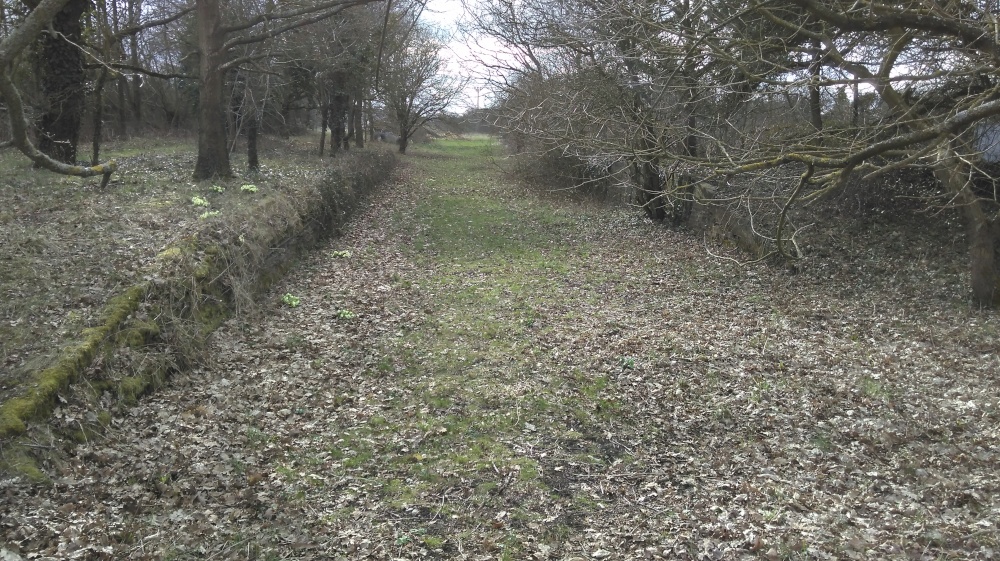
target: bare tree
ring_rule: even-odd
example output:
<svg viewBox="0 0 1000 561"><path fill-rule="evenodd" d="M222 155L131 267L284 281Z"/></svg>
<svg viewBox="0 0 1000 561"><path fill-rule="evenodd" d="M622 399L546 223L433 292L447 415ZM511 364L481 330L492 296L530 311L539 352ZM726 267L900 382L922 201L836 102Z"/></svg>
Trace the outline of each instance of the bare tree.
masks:
<svg viewBox="0 0 1000 561"><path fill-rule="evenodd" d="M84 28L82 17L91 5L85 0L69 0L52 20L48 32L41 35L39 40L36 69L40 79L44 103L44 110L38 121L38 149L55 160L70 164L76 163L79 133L85 107L85 85L83 61L83 52L79 46L82 42Z"/></svg>
<svg viewBox="0 0 1000 561"><path fill-rule="evenodd" d="M254 15L232 22L224 21L220 0L196 0L200 78L199 99L199 129L198 152L194 173L195 179L205 179L218 176L232 176L227 142L225 108L223 100L225 73L252 58L266 55L254 54L240 59L231 56L236 47L267 41L293 30L328 19L349 8L373 2L378 0L327 0L298 7L280 10L272 3L267 3Z"/></svg>
<svg viewBox="0 0 1000 561"><path fill-rule="evenodd" d="M67 5L68 0L43 0L34 6L30 13L0 41L0 97L6 105L11 132L11 144L23 153L38 166L66 175L87 176L103 175L105 184L116 169L116 164L112 162L87 167L73 165L54 158L44 153L31 142L20 90L15 86L11 74L15 61L25 50Z"/></svg>
<svg viewBox="0 0 1000 561"><path fill-rule="evenodd" d="M414 22L412 29L398 37L384 60L379 95L386 108L397 124L398 131L399 153L405 153L411 138L417 130L431 120L441 115L452 101L461 93L465 83L460 79L446 73L441 55L444 43L428 28ZM407 29L404 19L401 29Z"/></svg>
<svg viewBox="0 0 1000 561"><path fill-rule="evenodd" d="M714 181L728 198L751 197L742 189L766 183L777 210L774 252L792 260L796 257L786 218L793 207L822 198L855 181L865 181L906 168L921 168L938 179L943 204L963 209L969 231L972 291L976 303L996 305L1000 292L998 204L994 189L976 189L976 182L990 179L980 156L979 132L1000 113L1000 85L993 70L1000 61L992 3L978 1L881 3L869 1L774 0L762 2L726 0L710 3L652 0L523 0L490 0L473 23L518 56L514 70L495 65L501 123L510 138L530 141L519 148L573 157L581 161L619 162L641 194L640 200L655 218L682 215L693 183ZM854 117L838 121L824 117L834 93L851 91ZM863 121L859 114L863 97L877 95L881 108Z"/></svg>

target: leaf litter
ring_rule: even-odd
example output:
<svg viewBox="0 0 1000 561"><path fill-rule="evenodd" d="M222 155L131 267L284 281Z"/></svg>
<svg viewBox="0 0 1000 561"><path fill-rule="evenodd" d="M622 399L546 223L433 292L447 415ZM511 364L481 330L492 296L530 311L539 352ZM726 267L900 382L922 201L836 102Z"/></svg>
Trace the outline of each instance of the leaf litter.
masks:
<svg viewBox="0 0 1000 561"><path fill-rule="evenodd" d="M52 487L32 487L18 480L0 481L2 540L26 559L874 559L995 559L1000 545L998 482L1000 331L995 313L978 311L939 292L949 285L897 283L899 292L838 290L838 283L865 282L864 272L833 278L826 272L788 276L762 266L740 268L711 258L686 235L643 223L634 212L538 195L497 174L483 150L460 144L418 152L342 237L309 257L265 297L263 316L232 319L214 335L208 360L114 420L107 438L71 448L66 463L49 466ZM284 293L300 299L296 308L281 302Z"/></svg>

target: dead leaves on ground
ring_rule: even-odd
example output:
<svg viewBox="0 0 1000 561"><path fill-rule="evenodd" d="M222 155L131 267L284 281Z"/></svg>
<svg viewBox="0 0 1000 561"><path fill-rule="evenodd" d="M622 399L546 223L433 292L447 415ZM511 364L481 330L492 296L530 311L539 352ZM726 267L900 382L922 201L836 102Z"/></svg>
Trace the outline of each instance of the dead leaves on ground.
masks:
<svg viewBox="0 0 1000 561"><path fill-rule="evenodd" d="M498 252L470 256L413 250L424 217L412 214L436 170L418 162L331 247L316 253L272 292L269 314L258 322L232 321L215 335L211 361L115 420L109 439L76 447L66 465L52 466L53 488L34 490L17 481L0 482L4 508L2 538L31 558L472 559L992 559L998 555L998 342L997 316L920 292L842 297L834 280L786 276L764 268L739 269L709 258L684 235L637 222L625 211L561 215L561 233L512 210L511 220L556 237L543 257ZM502 200L503 183L490 179L467 193ZM301 300L295 309L279 303L286 291Z"/></svg>

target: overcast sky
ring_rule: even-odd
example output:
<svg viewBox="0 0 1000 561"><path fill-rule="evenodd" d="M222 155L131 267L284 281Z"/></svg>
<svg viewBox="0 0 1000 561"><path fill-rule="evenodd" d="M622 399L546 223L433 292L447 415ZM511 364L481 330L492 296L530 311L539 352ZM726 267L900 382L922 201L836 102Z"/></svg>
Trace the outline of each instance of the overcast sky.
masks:
<svg viewBox="0 0 1000 561"><path fill-rule="evenodd" d="M470 79L470 83L465 92L464 99L457 100L452 106L452 111L462 112L470 108L475 108L477 103L477 96L481 96L479 102L481 106L485 105L485 92L477 92L475 88L479 83L475 80L478 66L471 63L472 57L467 47L457 36L457 26L463 14L464 9L461 0L428 0L426 7L421 16L423 20L431 23L453 36L444 55L448 62L448 71L456 75Z"/></svg>

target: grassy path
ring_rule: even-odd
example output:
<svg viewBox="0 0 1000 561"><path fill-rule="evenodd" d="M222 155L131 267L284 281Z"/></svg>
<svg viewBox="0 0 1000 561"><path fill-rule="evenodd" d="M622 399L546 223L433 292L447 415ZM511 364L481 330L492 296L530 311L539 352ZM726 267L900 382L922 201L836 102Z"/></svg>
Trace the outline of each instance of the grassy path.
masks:
<svg viewBox="0 0 1000 561"><path fill-rule="evenodd" d="M877 298L840 298L815 279L782 276L764 268L739 269L710 258L686 237L644 223L632 213L543 198L503 181L484 142L454 141L418 150L401 176L340 240L311 258L279 287L260 322L231 323L217 334L209 364L137 406L105 442L79 447L69 465L53 467L56 488L39 493L8 485L4 538L25 552L90 558L251 559L832 559L986 558L998 543L998 343L997 318L945 302L913 306ZM280 304L284 292L300 299L297 308Z"/></svg>

